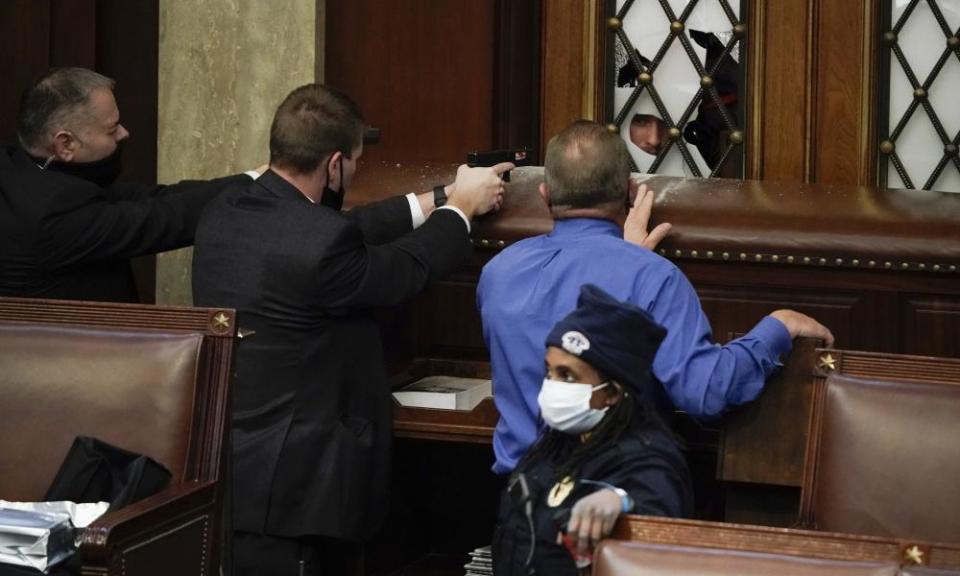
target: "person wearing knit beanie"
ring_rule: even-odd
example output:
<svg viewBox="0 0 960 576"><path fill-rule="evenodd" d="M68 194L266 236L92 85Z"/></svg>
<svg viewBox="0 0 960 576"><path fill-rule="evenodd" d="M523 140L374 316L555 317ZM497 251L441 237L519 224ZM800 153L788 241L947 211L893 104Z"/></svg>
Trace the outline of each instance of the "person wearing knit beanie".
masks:
<svg viewBox="0 0 960 576"><path fill-rule="evenodd" d="M631 304L618 301L597 286L582 286L576 309L556 324L546 337L546 375L538 400L545 429L512 475L500 507L499 524L493 545L494 574L574 574L589 565L591 550L600 539L610 533L620 514L630 513L665 516L688 516L692 509L692 493L689 470L678 442L650 405L651 388L657 386L650 365L667 330L655 322L647 312Z"/></svg>

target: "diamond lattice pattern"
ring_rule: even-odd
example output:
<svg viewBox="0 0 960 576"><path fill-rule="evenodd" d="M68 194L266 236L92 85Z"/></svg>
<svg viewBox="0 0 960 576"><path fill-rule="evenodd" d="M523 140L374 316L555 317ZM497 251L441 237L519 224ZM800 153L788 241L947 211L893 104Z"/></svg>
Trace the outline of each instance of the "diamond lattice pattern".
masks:
<svg viewBox="0 0 960 576"><path fill-rule="evenodd" d="M744 134L742 128L741 55L746 28L741 19L740 3L726 0L615 0L616 14L607 22L615 37L611 57L615 80L612 127L619 131L628 144L635 171L677 175L742 177Z"/></svg>
<svg viewBox="0 0 960 576"><path fill-rule="evenodd" d="M882 41L889 63L889 77L880 84L887 89L888 114L886 130L880 141L881 166L881 184L889 187L960 192L960 159L957 152L960 145L960 108L957 104L960 86L960 3L956 0L887 0L885 8L891 26L884 32Z"/></svg>

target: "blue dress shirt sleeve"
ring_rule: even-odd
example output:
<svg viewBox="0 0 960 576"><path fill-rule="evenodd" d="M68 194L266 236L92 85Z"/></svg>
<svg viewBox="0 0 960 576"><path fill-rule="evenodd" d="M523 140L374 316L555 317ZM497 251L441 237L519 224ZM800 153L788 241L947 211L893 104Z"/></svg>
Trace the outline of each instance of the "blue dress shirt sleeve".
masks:
<svg viewBox="0 0 960 576"><path fill-rule="evenodd" d="M755 399L762 389L766 380L780 365L779 356L790 351L792 344L789 333L781 322L769 316L760 321L749 333L722 346L712 342L710 325L700 306L698 298L692 286L679 270L674 269L664 280L659 292L650 304L650 312L657 321L668 328L668 333L654 361L653 370L676 406L694 417L708 418L718 416L730 406L742 404Z"/></svg>

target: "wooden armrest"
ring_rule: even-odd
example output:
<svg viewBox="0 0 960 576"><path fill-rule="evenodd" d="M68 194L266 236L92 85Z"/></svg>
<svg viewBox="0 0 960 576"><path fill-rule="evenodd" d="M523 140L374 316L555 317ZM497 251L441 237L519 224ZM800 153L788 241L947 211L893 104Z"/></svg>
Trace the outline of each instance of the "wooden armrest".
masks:
<svg viewBox="0 0 960 576"><path fill-rule="evenodd" d="M170 487L157 494L99 518L82 532L79 545L84 565L91 564L107 565L113 548L155 538L170 530L173 525L183 525L212 512L210 508L216 505L218 485L215 481L181 483Z"/></svg>

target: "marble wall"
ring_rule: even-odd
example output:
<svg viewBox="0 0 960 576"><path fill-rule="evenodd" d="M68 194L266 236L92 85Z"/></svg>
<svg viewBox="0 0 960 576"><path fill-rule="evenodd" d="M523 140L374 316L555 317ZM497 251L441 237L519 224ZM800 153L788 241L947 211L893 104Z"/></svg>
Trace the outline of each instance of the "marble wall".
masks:
<svg viewBox="0 0 960 576"><path fill-rule="evenodd" d="M322 77L322 42L324 0L160 0L159 47L158 181L162 183L191 178L212 178L253 169L267 162L269 129L274 111L284 96L296 87ZM190 279L191 248L159 255L157 265L157 303L191 305Z"/></svg>

